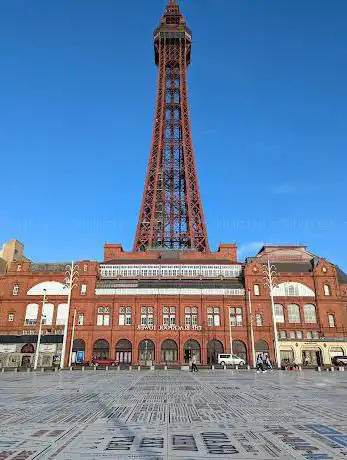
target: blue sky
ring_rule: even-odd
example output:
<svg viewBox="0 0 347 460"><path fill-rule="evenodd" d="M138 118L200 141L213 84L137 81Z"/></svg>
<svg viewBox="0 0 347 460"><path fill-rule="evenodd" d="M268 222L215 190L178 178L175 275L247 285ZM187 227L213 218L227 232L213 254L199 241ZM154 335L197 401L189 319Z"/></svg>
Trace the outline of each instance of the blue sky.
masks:
<svg viewBox="0 0 347 460"><path fill-rule="evenodd" d="M201 191L211 248L217 249L219 242L236 242L240 248L240 259L255 253L260 244L306 244L312 252L329 259L346 269L346 218L347 30L345 25L347 2L318 0L217 0L181 0L180 5L193 32L192 64L189 73L189 89L193 135ZM128 251L133 243L150 147L156 87L156 68L153 61L152 35L166 4L166 0L74 0L46 1L5 0L1 5L0 26L0 137L2 198L0 202L0 243L15 237L24 242L27 256L36 261L55 261L102 258L103 242L121 242Z"/></svg>

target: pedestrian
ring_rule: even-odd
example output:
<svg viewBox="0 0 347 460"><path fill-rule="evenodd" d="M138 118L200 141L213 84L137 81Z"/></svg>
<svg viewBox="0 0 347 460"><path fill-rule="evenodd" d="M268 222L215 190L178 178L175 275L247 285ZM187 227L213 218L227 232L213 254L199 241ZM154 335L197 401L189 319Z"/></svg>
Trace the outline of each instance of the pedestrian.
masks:
<svg viewBox="0 0 347 460"><path fill-rule="evenodd" d="M257 363L257 373L261 372L259 371L261 370L262 372L266 372L266 370L264 368L263 359L261 354L258 354L257 360L256 365Z"/></svg>
<svg viewBox="0 0 347 460"><path fill-rule="evenodd" d="M192 372L198 372L198 369L196 363L197 363L197 359L195 354L193 354L192 357Z"/></svg>
<svg viewBox="0 0 347 460"><path fill-rule="evenodd" d="M265 360L266 368L271 370L272 369L272 365L271 360L270 360L268 355L267 354Z"/></svg>

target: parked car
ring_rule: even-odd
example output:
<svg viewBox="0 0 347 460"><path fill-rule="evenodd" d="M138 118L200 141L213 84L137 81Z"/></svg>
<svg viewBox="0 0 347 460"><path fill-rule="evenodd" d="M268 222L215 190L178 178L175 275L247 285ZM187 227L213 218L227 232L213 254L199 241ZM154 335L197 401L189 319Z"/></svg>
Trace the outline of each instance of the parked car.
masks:
<svg viewBox="0 0 347 460"><path fill-rule="evenodd" d="M218 354L218 358L217 360L218 364L223 365L245 365L245 360L241 358L236 355L232 354L222 353L224 354Z"/></svg>
<svg viewBox="0 0 347 460"><path fill-rule="evenodd" d="M343 366L347 365L347 356L334 356L332 359L332 364L336 365L337 366Z"/></svg>
<svg viewBox="0 0 347 460"><path fill-rule="evenodd" d="M114 360L110 359L105 359L93 358L92 361L92 365L99 366L116 366L117 364L118 363Z"/></svg>

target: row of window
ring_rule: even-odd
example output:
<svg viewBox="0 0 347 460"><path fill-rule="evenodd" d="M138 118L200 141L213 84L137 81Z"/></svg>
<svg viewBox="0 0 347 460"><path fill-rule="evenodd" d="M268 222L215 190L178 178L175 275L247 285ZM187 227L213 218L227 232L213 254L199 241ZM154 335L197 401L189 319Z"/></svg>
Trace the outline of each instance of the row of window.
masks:
<svg viewBox="0 0 347 460"><path fill-rule="evenodd" d="M187 277L197 277L201 276L206 277L236 277L240 276L242 269L242 265L227 265L223 266L215 265L100 265L100 272L102 277L114 278L117 277L176 277L180 276Z"/></svg>
<svg viewBox="0 0 347 460"><path fill-rule="evenodd" d="M13 296L17 296L19 293L19 287L20 287L18 283L13 284L12 293ZM84 283L80 285L80 295L87 295L87 284L84 284Z"/></svg>
<svg viewBox="0 0 347 460"><path fill-rule="evenodd" d="M221 307L206 307L207 319L207 325L218 327L221 325ZM184 321L186 326L193 326L198 325L198 307L194 306L186 306L184 312ZM97 325L104 326L110 326L111 306L99 306L97 310ZM232 327L243 327L243 311L242 307L228 307L230 315L230 323ZM289 323L297 324L302 322L299 305L295 304L289 304L286 308L286 316ZM154 325L154 307L150 306L142 306L140 310L140 325ZM177 311L175 306L162 306L163 325L176 325L176 315ZM38 316L38 304L28 304L26 310L26 314L24 324L28 326L36 325ZM132 315L133 310L131 306L121 306L119 309L119 325L129 325L133 324ZM317 320L316 307L312 304L305 304L303 307L303 314L304 322L310 324L316 324ZM53 321L54 305L46 303L43 307L42 312L42 324L47 325L52 325ZM59 304L57 312L56 325L64 325L68 316L68 304ZM275 319L276 323L285 323L284 307L280 304L275 304ZM263 326L263 313L256 313L256 326ZM328 320L329 327L335 327L335 317L332 313L328 313ZM78 315L77 324L84 325L84 313L80 312ZM8 321L14 321L14 312L8 313Z"/></svg>
<svg viewBox="0 0 347 460"><path fill-rule="evenodd" d="M304 335L302 331L289 331L281 330L279 333L280 339L303 339ZM308 331L307 330L305 339L319 339L319 332L317 331Z"/></svg>
<svg viewBox="0 0 347 460"><path fill-rule="evenodd" d="M300 288L301 284L299 283L285 283L284 288L284 295L287 296L297 296L297 297L301 295ZM253 287L253 292L255 296L260 296L261 292L259 284L254 284ZM330 296L331 294L331 290L329 285L324 283L323 288L325 297L326 296Z"/></svg>

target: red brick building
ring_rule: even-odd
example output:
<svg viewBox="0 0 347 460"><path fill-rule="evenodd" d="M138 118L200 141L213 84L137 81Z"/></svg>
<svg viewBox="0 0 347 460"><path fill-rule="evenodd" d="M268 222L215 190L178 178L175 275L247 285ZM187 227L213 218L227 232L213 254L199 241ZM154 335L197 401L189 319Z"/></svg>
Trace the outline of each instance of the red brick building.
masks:
<svg viewBox="0 0 347 460"><path fill-rule="evenodd" d="M202 364L214 364L218 353L230 351L230 331L234 352L252 365L251 323L250 310L251 305L255 350L274 356L274 332L269 290L264 284L263 266L268 260L276 266L278 287L274 289L277 327L282 357L312 365L321 362L328 365L335 354L347 354L347 277L338 267L309 253L304 247L287 246L265 247L254 257L241 264L237 260L235 245L221 245L217 251L207 254L183 251L149 251L142 253L125 253L120 245L105 244L103 262L79 261L79 284L72 291L70 311L66 310L67 294L63 284L65 277L65 264L38 264L27 261L12 263L7 274L0 279L0 360L3 366L18 366L32 361L37 339L38 326L41 313L45 315L40 351L40 365L52 366L53 357L61 352L65 320L68 312L68 329L65 365L69 360L73 318L76 310L72 361L90 362L94 356L111 358L125 364L183 364L188 350L196 353ZM43 288L47 289L47 300L42 312Z"/></svg>

